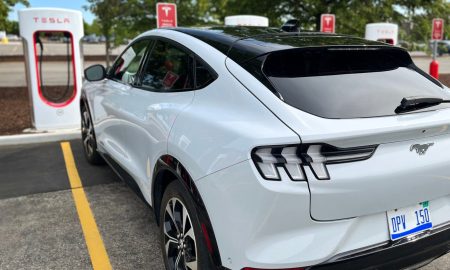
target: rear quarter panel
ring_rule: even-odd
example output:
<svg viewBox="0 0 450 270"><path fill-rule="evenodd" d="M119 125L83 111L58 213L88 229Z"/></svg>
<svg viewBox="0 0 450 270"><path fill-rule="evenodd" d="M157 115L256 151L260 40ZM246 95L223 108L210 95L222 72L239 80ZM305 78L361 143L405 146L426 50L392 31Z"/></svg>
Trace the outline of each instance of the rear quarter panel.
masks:
<svg viewBox="0 0 450 270"><path fill-rule="evenodd" d="M171 131L168 143L168 153L178 159L188 171L194 181L219 170L249 159L251 150L256 146L265 145L288 144L300 143L299 137L285 125L243 86L227 69L225 65L225 55L202 41L181 33L171 31L171 38L185 45L211 66L218 73L218 78L206 87L195 91L195 96L193 101L177 118Z"/></svg>

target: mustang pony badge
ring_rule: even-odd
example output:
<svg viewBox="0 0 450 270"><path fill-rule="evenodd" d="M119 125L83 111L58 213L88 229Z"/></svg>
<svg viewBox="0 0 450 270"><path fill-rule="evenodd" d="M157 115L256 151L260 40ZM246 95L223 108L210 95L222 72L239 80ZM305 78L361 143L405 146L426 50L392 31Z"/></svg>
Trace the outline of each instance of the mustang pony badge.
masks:
<svg viewBox="0 0 450 270"><path fill-rule="evenodd" d="M418 155L424 155L428 149L430 147L434 145L434 143L429 143L425 144L414 144L410 146L410 151L411 151L415 150Z"/></svg>

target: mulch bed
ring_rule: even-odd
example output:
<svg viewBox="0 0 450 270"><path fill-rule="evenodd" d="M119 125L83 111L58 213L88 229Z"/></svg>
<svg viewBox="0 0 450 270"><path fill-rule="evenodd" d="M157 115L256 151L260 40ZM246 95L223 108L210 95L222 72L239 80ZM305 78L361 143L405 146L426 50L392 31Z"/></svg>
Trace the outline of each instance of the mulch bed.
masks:
<svg viewBox="0 0 450 270"><path fill-rule="evenodd" d="M2 87L0 90L0 135L4 135L17 134L22 133L23 130L31 127L31 114L28 91L28 87Z"/></svg>
<svg viewBox="0 0 450 270"><path fill-rule="evenodd" d="M24 129L31 127L31 119L28 90L26 87L0 87L0 135L5 135L18 134L22 133ZM450 74L441 74L439 79L443 83L450 87Z"/></svg>

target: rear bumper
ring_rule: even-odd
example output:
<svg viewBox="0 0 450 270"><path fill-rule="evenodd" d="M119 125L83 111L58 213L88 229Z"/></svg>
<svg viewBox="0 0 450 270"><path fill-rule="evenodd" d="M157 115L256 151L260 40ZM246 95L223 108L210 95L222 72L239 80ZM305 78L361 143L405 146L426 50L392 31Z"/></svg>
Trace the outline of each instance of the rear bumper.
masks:
<svg viewBox="0 0 450 270"><path fill-rule="evenodd" d="M332 259L327 263L307 268L310 269L322 269L326 270L339 269L402 269L407 267L424 265L441 256L450 252L450 223L443 226L441 226L425 234L419 235L414 239L406 240L395 242L391 242L381 246L350 254L343 254Z"/></svg>
<svg viewBox="0 0 450 270"><path fill-rule="evenodd" d="M357 269L365 267L349 267L346 263L358 265L360 259L369 266L383 262L391 262L404 257L408 259L410 251L408 247L411 243L414 248L415 242L422 243L421 238L407 243L397 241L393 242L389 240L389 229L385 212L343 220L319 222L310 218L310 196L307 182L289 180L288 174L281 172L282 181L268 181L261 178L252 161L248 160L227 168L196 181L196 185L207 209L214 231L223 266L229 269L238 270L248 267L259 269L286 269L302 267L334 267L338 269ZM450 195L429 201L434 228L428 236L421 235L428 243L428 238L440 232L441 228L450 221ZM433 257L439 256L440 250L434 251L431 245L426 243L416 248L413 257L421 260L420 249L424 246L430 247ZM449 238L448 231L442 238L444 244ZM379 257L367 257L381 252ZM409 245L404 247L406 251L401 253L404 243ZM394 254L389 257L384 252ZM449 251L444 247L442 253ZM427 257L431 254L424 251Z"/></svg>

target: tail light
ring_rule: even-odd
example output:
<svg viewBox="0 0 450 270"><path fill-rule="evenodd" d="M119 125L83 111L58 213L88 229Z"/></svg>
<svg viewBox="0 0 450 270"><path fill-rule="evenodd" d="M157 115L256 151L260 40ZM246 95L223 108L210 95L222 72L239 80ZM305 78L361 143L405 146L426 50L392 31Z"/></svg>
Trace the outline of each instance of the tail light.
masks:
<svg viewBox="0 0 450 270"><path fill-rule="evenodd" d="M331 164L351 162L359 161L367 159L371 157L376 149L377 145L347 148L340 148L326 144L309 144L305 145L291 145L287 146L257 147L252 152L252 158L261 176L267 180L281 180L280 174L280 170L285 170L292 181L302 181L307 180L304 170L304 166L309 166L317 179L322 180L329 180L330 178L326 165Z"/></svg>

